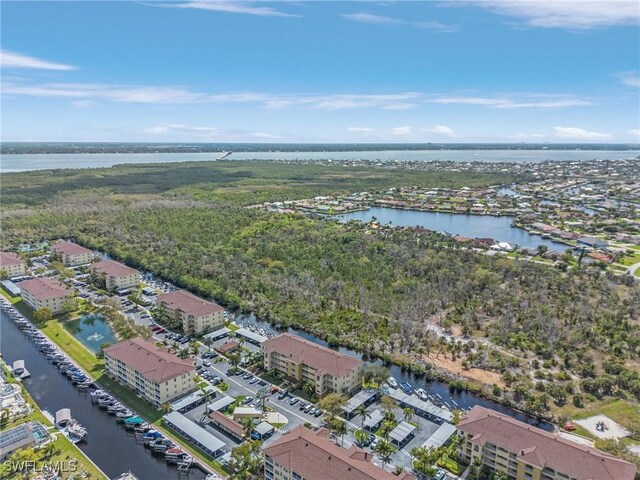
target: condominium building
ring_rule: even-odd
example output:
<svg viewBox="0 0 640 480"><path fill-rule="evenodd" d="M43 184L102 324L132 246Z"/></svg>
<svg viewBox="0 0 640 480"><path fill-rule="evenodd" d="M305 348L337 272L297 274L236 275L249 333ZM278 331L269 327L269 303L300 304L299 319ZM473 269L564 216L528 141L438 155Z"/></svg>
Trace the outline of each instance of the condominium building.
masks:
<svg viewBox="0 0 640 480"><path fill-rule="evenodd" d="M73 298L73 291L60 282L56 280L44 277L24 281L19 284L21 291L23 301L35 311L45 307L50 309L54 313L61 313Z"/></svg>
<svg viewBox="0 0 640 480"><path fill-rule="evenodd" d="M194 389L195 385L195 366L192 360L180 359L166 348L160 348L154 343L138 337L115 344L104 349L105 361L105 369L108 375L120 383L134 390L137 394L156 406L160 406Z"/></svg>
<svg viewBox="0 0 640 480"><path fill-rule="evenodd" d="M179 290L157 296L157 304L166 310L168 315L177 320L181 321L184 333L194 334L200 334L215 330L222 327L224 323L224 309L215 303L200 298L184 290Z"/></svg>
<svg viewBox="0 0 640 480"><path fill-rule="evenodd" d="M66 241L60 241L53 245L51 249L53 256L59 258L60 260L65 266L70 267L90 263L93 259L93 255L92 251L75 243Z"/></svg>
<svg viewBox="0 0 640 480"><path fill-rule="evenodd" d="M378 467L372 463L373 454L353 446L348 449L340 447L328 438L330 432L324 428L314 431L300 425L287 432L264 448L264 474L265 480L414 480L414 476L408 472L404 472L397 476Z"/></svg>
<svg viewBox="0 0 640 480"><path fill-rule="evenodd" d="M89 267L92 275L93 281L99 286L103 287L109 291L126 289L137 286L140 282L139 272L136 270L116 261L110 260L96 262Z"/></svg>
<svg viewBox="0 0 640 480"><path fill-rule="evenodd" d="M24 275L26 274L26 269L27 265L25 260L15 253L11 252L0 252L0 271L4 272L8 278Z"/></svg>
<svg viewBox="0 0 640 480"><path fill-rule="evenodd" d="M633 480L636 472L636 466L602 451L573 442L557 435L532 426L484 407L476 406L456 425L460 442L458 449L460 455L466 462L473 463L478 461L491 470L502 473L510 480Z"/></svg>
<svg viewBox="0 0 640 480"><path fill-rule="evenodd" d="M285 333L269 339L262 343L262 349L265 370L273 369L287 377L302 383L308 382L314 385L316 395L320 396L328 392L335 392L348 394L358 389L361 384L363 362L353 357L316 344L289 333Z"/></svg>

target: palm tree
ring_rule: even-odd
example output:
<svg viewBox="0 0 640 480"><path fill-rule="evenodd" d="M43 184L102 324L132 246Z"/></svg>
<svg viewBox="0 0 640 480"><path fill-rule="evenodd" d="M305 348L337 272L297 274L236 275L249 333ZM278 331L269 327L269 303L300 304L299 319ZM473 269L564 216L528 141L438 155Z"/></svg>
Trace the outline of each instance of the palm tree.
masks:
<svg viewBox="0 0 640 480"><path fill-rule="evenodd" d="M314 395L316 388L315 390L315 385L308 381L303 383L302 387L302 391L307 394L310 398Z"/></svg>
<svg viewBox="0 0 640 480"><path fill-rule="evenodd" d="M341 438L341 446L344 446L344 435L348 433L346 422L336 420L333 424L332 426L332 430L336 436L342 437Z"/></svg>
<svg viewBox="0 0 640 480"><path fill-rule="evenodd" d="M204 336L202 340L203 343L208 347L208 351L211 351L211 347L214 342L212 338L208 336Z"/></svg>
<svg viewBox="0 0 640 480"><path fill-rule="evenodd" d="M375 448L376 454L377 452L383 462L383 467L389 461L390 457L393 452L393 448L390 443L385 440L378 442Z"/></svg>
<svg viewBox="0 0 640 480"><path fill-rule="evenodd" d="M410 422L413 417L414 417L415 413L415 412L411 407L407 407L403 409L403 411L404 417L407 422Z"/></svg>
<svg viewBox="0 0 640 480"><path fill-rule="evenodd" d="M364 424L367 418L371 418L371 414L366 409L365 405L361 405L356 408L354 413L356 414L356 415L361 417L361 429L365 430L364 429Z"/></svg>
<svg viewBox="0 0 640 480"><path fill-rule="evenodd" d="M163 413L168 413L171 411L171 407L170 403L166 402L161 405L161 409Z"/></svg>
<svg viewBox="0 0 640 480"><path fill-rule="evenodd" d="M255 431L255 427L253 423L253 419L250 417L244 417L240 422L244 429L245 435L248 438L250 438L251 434Z"/></svg>

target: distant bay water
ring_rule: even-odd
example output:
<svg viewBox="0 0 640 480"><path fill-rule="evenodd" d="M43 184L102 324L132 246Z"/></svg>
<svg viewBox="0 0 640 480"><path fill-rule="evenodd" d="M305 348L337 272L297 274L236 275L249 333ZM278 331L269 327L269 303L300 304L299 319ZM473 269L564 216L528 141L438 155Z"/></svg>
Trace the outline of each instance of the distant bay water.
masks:
<svg viewBox="0 0 640 480"><path fill-rule="evenodd" d="M597 159L617 160L622 159L632 159L640 156L640 150L504 150L465 150L401 150L349 151L237 151L228 156L225 160L278 160L282 161L313 160L354 161L358 160L379 161L424 161L493 162L536 163L546 161L581 161ZM92 168L109 167L121 164L137 164L206 161L215 161L223 152L174 153L92 153L70 154L66 153L54 154L6 154L1 157L0 168L3 173L36 170L72 168Z"/></svg>

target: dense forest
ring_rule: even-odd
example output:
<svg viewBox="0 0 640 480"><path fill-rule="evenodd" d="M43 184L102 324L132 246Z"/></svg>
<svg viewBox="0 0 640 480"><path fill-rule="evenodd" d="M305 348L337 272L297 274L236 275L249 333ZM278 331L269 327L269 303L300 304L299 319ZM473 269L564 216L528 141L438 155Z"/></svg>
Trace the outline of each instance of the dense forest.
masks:
<svg viewBox="0 0 640 480"><path fill-rule="evenodd" d="M545 414L553 403L583 405L585 400L613 395L640 399L640 375L637 367L640 354L640 290L631 280L596 268L563 270L510 258L483 255L461 247L448 236L411 229L396 229L281 214L246 208L257 190L266 196L287 195L342 189L350 190L384 188L397 182L426 185L450 185L494 183L496 177L446 173L384 172L373 169L361 172L345 171L339 177L329 168L276 165L256 171L238 161L233 167L190 165L153 166L46 174L35 172L11 175L2 187L16 207L3 213L3 246L44 239L72 238L85 245L105 251L132 266L156 273L195 293L212 298L228 307L238 307L278 324L300 327L330 341L433 373L429 355L461 362L465 369L476 367L497 372L501 379L490 394L524 405L530 410Z"/></svg>

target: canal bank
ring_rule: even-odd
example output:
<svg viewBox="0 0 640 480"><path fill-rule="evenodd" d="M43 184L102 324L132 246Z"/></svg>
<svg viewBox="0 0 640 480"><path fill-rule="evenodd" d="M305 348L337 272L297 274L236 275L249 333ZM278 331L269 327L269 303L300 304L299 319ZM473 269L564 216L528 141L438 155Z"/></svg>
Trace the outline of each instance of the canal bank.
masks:
<svg viewBox="0 0 640 480"><path fill-rule="evenodd" d="M90 432L87 441L79 444L80 449L102 470L112 479L125 471L132 471L140 480L171 479L178 477L177 469L167 465L163 458L154 456L140 444L117 423L115 419L91 404L90 395L77 389L50 363L37 351L34 345L8 318L4 313L0 313L0 327L2 331L0 346L5 360L9 363L22 358L31 373L31 379L24 379L24 386L37 404L43 409L54 412L62 408L70 408L72 415ZM202 480L206 475L198 469L193 469L189 480Z"/></svg>

